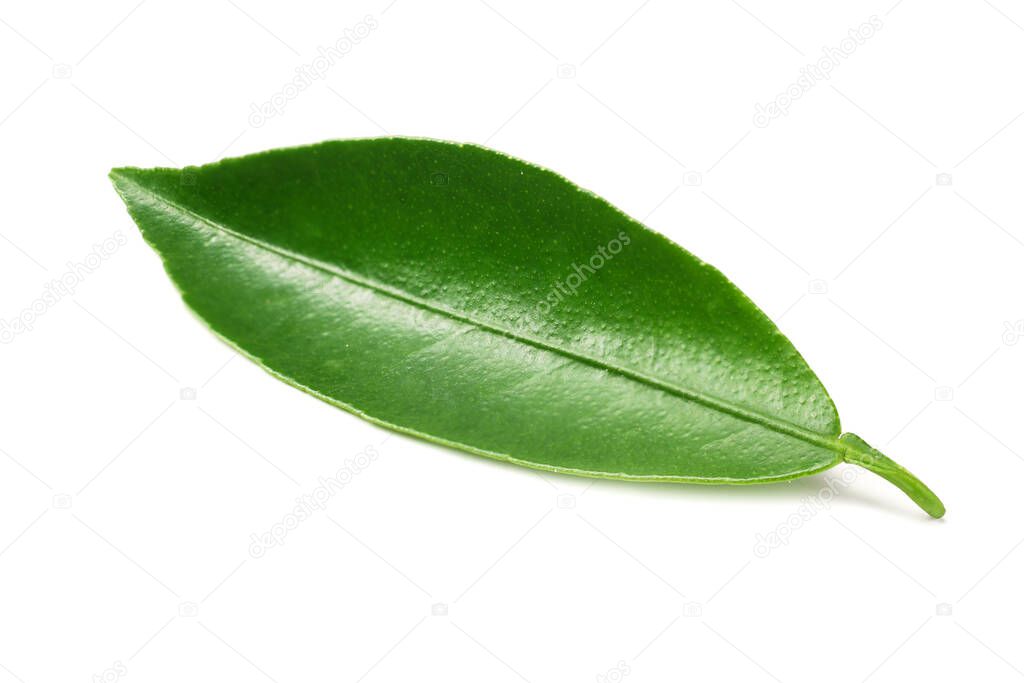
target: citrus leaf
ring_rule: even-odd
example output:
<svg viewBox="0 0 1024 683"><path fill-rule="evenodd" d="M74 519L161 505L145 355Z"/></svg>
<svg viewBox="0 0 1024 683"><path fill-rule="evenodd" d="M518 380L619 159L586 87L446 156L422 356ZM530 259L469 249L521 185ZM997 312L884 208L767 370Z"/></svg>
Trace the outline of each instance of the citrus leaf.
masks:
<svg viewBox="0 0 1024 683"><path fill-rule="evenodd" d="M390 138L331 142L272 151L186 169L114 169L110 176L146 240L158 252L185 301L215 333L280 379L383 426L488 457L544 470L612 479L701 483L755 483L787 480L822 471L844 461L857 463L894 482L933 517L944 513L940 500L911 474L851 434L842 434L836 409L814 373L775 325L720 272L583 189L546 170L481 147L415 139Z"/></svg>

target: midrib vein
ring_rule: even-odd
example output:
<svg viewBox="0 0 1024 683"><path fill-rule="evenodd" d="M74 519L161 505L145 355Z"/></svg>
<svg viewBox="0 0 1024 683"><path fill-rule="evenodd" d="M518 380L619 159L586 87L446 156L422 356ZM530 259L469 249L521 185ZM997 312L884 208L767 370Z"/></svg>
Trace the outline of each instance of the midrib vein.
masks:
<svg viewBox="0 0 1024 683"><path fill-rule="evenodd" d="M751 410L703 392L679 386L648 375L570 350L472 317L351 272L339 267L255 238L212 220L142 185L132 178L119 174L118 181L132 186L141 194L177 212L224 234L274 254L416 307L569 359L609 372L765 428L841 454L846 450L836 438L818 433L784 420Z"/></svg>

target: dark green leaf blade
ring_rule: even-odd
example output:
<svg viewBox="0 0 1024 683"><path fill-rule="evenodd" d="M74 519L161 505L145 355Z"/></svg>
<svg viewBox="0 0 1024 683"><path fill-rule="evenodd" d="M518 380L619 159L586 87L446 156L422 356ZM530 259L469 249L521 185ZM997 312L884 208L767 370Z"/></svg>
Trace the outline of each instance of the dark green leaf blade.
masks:
<svg viewBox="0 0 1024 683"><path fill-rule="evenodd" d="M258 154L189 169L115 169L111 177L148 242L157 250L187 303L216 333L284 380L378 423L479 454L543 469L610 478L708 483L752 483L790 479L829 468L856 452L867 467L871 448L841 437L838 416L824 388L791 344L755 306L717 270L554 173L479 147L422 140L379 139L331 142ZM910 495L933 515L942 504L916 489Z"/></svg>

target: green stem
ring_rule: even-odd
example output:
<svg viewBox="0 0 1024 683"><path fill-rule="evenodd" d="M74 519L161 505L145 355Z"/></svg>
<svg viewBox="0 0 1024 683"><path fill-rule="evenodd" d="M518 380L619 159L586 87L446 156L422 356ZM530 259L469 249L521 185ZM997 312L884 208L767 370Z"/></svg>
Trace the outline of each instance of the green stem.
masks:
<svg viewBox="0 0 1024 683"><path fill-rule="evenodd" d="M842 453L843 461L859 465L879 475L899 488L932 517L941 518L945 513L945 507L938 497L922 482L910 472L880 452L873 448L853 433L843 433L838 440L843 446Z"/></svg>

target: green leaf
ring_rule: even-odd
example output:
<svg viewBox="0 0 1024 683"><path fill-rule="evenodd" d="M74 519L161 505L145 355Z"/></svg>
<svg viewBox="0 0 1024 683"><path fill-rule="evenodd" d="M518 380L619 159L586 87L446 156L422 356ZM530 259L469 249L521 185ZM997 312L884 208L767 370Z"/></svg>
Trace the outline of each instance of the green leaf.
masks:
<svg viewBox="0 0 1024 683"><path fill-rule="evenodd" d="M185 301L215 333L280 379L383 426L488 457L549 471L625 480L742 484L788 480L822 471L844 461L857 463L892 481L935 518L945 513L939 499L912 475L850 433L842 435L835 407L814 373L776 326L719 271L555 173L480 147L424 140L391 138L327 142L313 146L277 150L186 169L114 169L110 176L148 243L158 252Z"/></svg>

